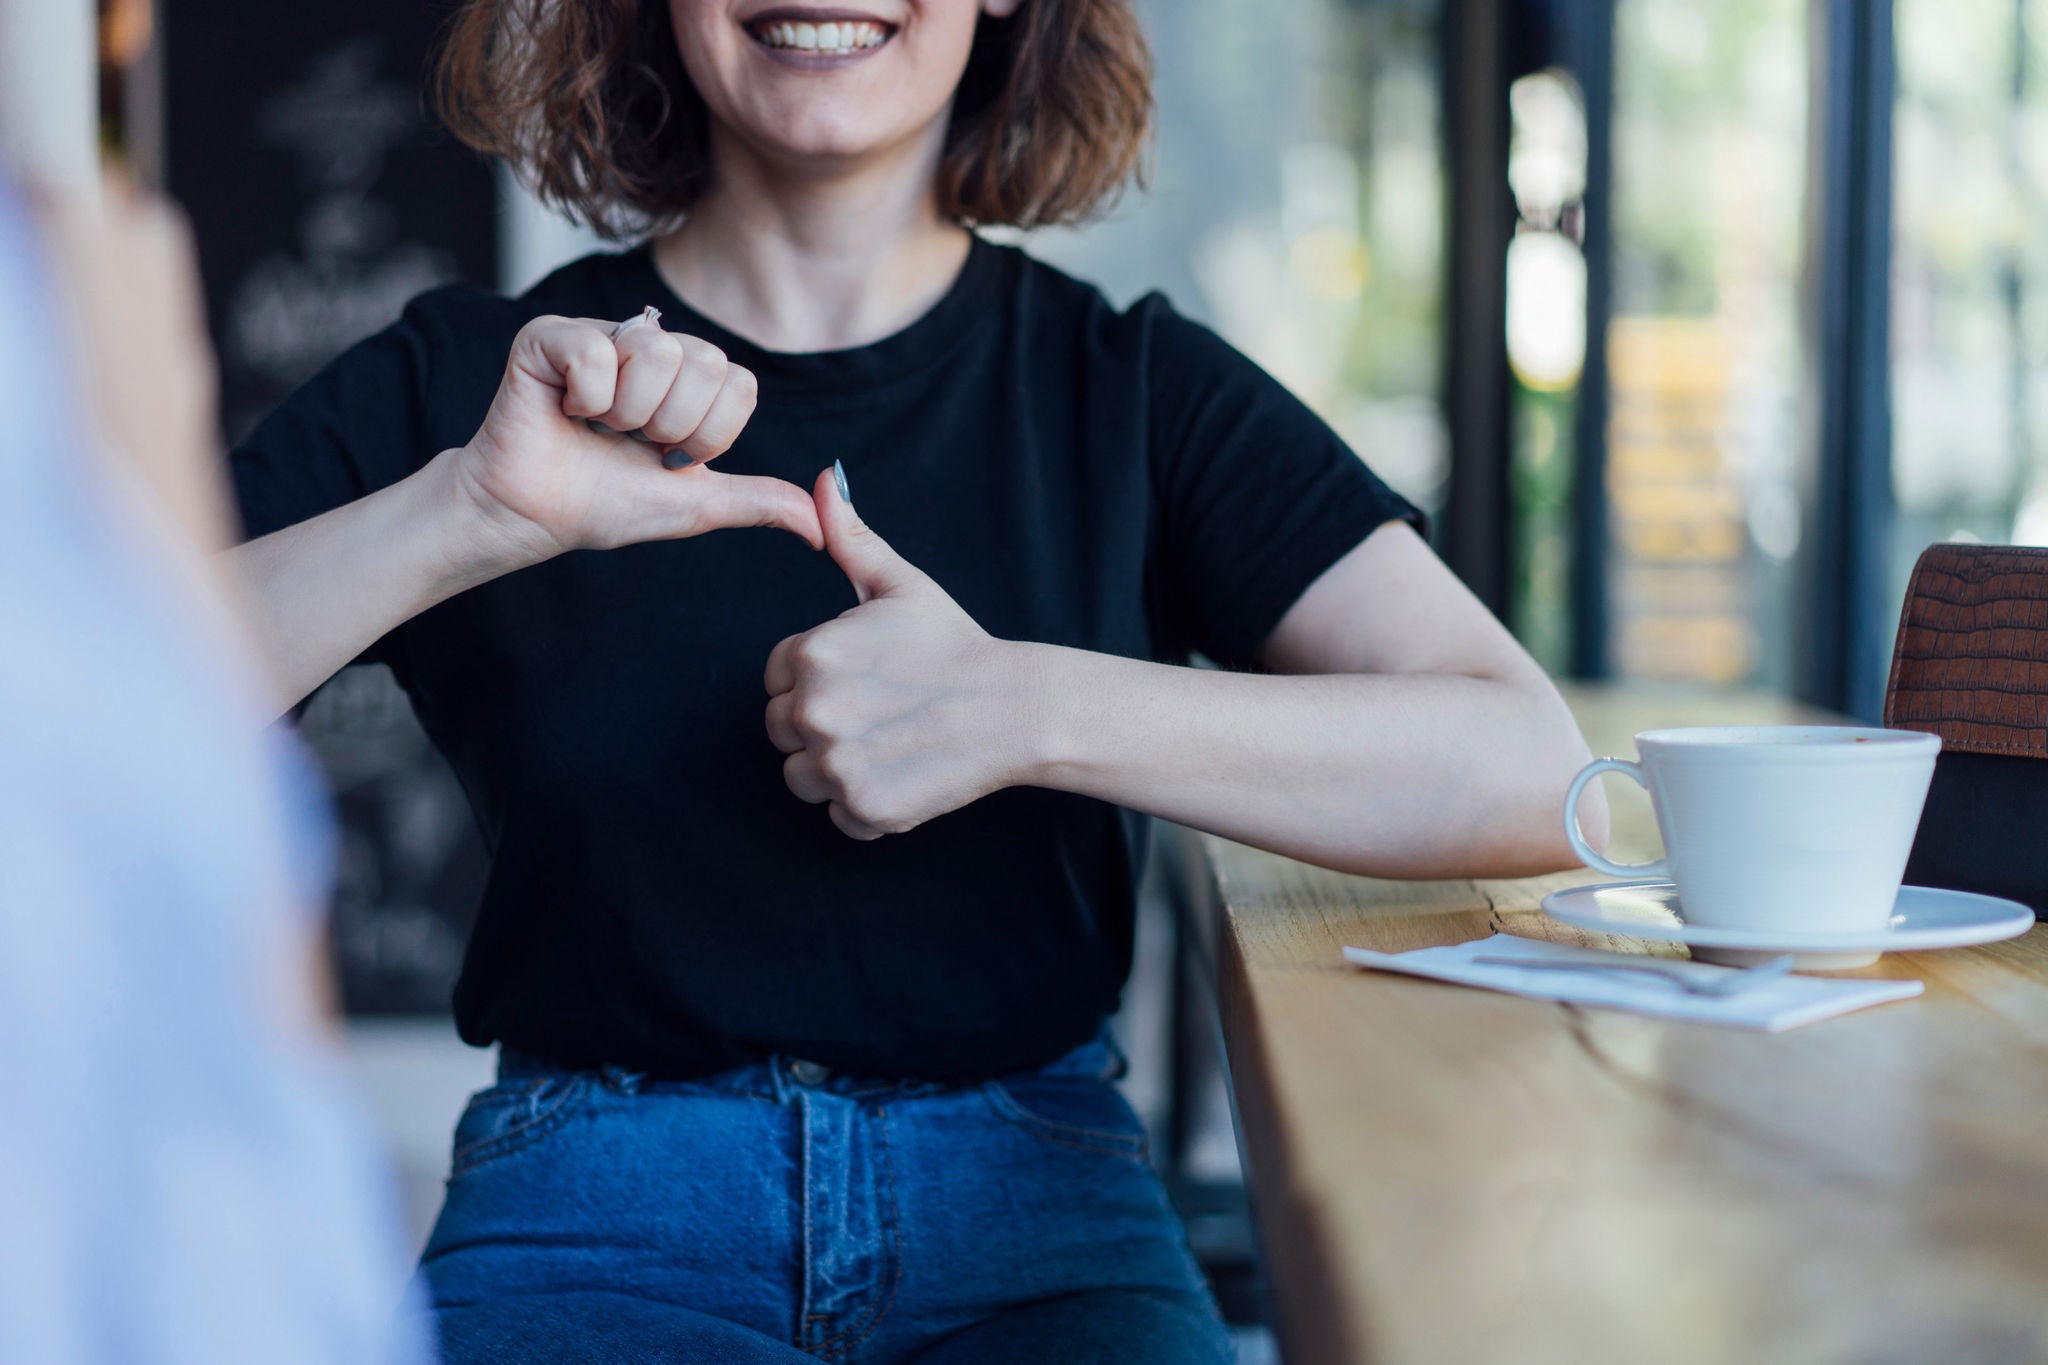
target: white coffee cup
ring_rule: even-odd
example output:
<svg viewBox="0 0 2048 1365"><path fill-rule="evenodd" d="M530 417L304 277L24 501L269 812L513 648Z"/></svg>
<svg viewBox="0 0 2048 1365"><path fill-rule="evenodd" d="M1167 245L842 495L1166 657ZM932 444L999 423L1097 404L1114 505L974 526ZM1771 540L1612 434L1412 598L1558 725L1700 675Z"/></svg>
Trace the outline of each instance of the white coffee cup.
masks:
<svg viewBox="0 0 2048 1365"><path fill-rule="evenodd" d="M1891 729L1811 726L1753 726L1655 730L1635 736L1640 762L1602 757L1580 771L1565 798L1565 828L1573 849L1590 867L1616 878L1671 880L1687 923L1713 927L1853 933L1882 929L1893 912L1940 745L1935 735ZM1577 821L1578 802L1588 782L1607 770L1627 773L1648 790L1667 856L1638 866L1612 862L1587 845Z"/></svg>

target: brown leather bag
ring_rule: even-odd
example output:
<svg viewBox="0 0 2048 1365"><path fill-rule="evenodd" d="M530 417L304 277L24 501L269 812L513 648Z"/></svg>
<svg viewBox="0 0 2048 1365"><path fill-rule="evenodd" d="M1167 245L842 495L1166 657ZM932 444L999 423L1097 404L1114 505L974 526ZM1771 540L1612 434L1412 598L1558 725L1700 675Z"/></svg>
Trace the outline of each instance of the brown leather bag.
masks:
<svg viewBox="0 0 2048 1365"><path fill-rule="evenodd" d="M1944 742L1905 877L1908 883L1982 892L2021 900L2041 915L2048 906L2048 694L2048 549L1940 543L1922 552L1908 587L1886 696L1884 724L1938 734Z"/></svg>

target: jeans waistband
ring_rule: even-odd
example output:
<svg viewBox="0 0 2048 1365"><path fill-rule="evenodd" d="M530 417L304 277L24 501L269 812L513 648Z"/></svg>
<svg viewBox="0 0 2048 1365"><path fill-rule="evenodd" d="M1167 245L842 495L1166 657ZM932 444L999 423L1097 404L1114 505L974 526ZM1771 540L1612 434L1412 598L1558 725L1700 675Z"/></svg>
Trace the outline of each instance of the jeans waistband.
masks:
<svg viewBox="0 0 2048 1365"><path fill-rule="evenodd" d="M503 1044L499 1049L498 1076L501 1081L593 1071L615 1088L636 1091L705 1089L752 1094L770 1094L780 1100L791 1087L803 1087L853 1097L927 1094L968 1087L964 1084L905 1077L860 1076L836 1071L801 1058L775 1053L759 1061L683 1081L657 1078L622 1067L571 1068L552 1063ZM1022 1074L1115 1081L1128 1071L1128 1061L1106 1025L1093 1038L1043 1066Z"/></svg>

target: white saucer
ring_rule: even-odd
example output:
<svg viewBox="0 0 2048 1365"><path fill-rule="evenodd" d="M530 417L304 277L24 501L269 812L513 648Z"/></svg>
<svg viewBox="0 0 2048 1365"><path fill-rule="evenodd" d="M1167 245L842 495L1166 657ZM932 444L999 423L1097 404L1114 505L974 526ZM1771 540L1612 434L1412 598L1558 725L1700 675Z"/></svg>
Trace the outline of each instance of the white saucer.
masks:
<svg viewBox="0 0 2048 1365"><path fill-rule="evenodd" d="M1673 882L1638 881L1588 885L1555 892L1542 899L1542 910L1553 918L1577 928L1688 944L1696 959L1745 966L1792 952L1800 970L1836 970L1868 965L1884 952L1925 950L1981 944L2016 937L2034 926L2034 911L2017 902L1973 893L1914 886L1902 886L1888 927L1861 933L1755 930L1691 925L1684 921Z"/></svg>

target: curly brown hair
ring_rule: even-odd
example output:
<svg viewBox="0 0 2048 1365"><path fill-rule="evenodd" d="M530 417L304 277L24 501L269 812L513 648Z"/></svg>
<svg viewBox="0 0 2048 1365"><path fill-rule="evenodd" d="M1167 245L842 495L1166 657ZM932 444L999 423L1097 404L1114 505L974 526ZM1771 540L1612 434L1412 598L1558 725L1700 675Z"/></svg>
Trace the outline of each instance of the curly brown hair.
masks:
<svg viewBox="0 0 2048 1365"><path fill-rule="evenodd" d="M707 107L685 73L665 0L469 0L453 20L439 63L439 106L447 125L472 148L510 160L544 199L614 240L672 227L706 189L711 174ZM1128 0L1029 0L1006 20L982 16L955 101L937 180L940 211L960 223L1028 228L1083 221L1111 201L1126 182L1139 178L1153 110L1148 50Z"/></svg>

